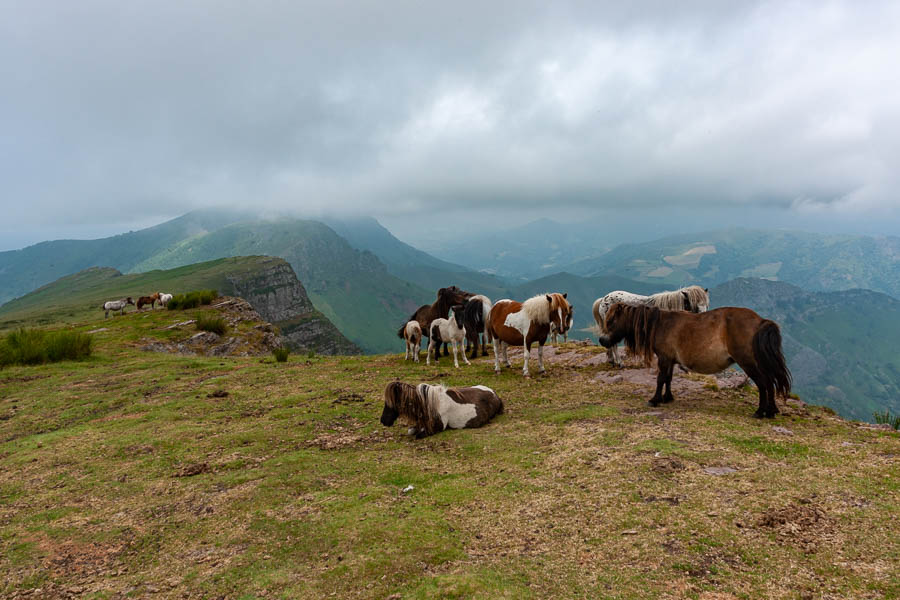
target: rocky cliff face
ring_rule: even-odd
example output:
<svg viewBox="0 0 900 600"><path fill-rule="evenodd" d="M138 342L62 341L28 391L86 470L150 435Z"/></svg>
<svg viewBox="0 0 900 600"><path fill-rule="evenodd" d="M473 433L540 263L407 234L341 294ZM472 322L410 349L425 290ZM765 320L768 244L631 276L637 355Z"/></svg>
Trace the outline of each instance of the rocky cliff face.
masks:
<svg viewBox="0 0 900 600"><path fill-rule="evenodd" d="M232 288L228 293L245 299L265 319L278 327L287 345L298 351L314 351L324 354L360 354L360 349L342 335L332 323L314 307L301 283L288 263L280 258L261 259L254 271L227 275L227 279Z"/></svg>

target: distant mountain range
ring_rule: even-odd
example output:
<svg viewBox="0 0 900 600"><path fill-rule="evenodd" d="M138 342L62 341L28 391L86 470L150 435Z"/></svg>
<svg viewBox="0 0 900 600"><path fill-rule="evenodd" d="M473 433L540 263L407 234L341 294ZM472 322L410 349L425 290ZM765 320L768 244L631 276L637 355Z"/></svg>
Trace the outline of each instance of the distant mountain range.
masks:
<svg viewBox="0 0 900 600"><path fill-rule="evenodd" d="M894 415L900 413L900 354L897 350L897 341L900 337L900 301L886 294L858 289L834 292L808 292L790 284L759 279L739 278L710 290L713 306L746 306L781 324L784 338L785 353L794 377L796 391L808 402L830 406L842 415L863 420L871 420L873 412L889 408Z"/></svg>

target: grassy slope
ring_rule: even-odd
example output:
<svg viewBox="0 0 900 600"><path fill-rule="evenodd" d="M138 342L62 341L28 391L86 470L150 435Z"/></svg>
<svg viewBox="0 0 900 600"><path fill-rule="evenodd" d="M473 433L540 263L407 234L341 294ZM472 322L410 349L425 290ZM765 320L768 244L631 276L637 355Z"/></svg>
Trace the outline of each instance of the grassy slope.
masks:
<svg viewBox="0 0 900 600"><path fill-rule="evenodd" d="M551 366L547 376L525 381L516 369L496 378L484 360L462 370L405 363L396 355L346 358L292 358L286 365L252 358L192 358L144 353L135 348L137 338L166 335L165 327L176 315L162 311L83 323L79 329L109 328L97 334L96 356L85 362L0 371L0 555L0 596L40 587L44 596L110 597L117 592L164 597L417 598L698 598L897 597L900 545L895 532L900 496L900 440L896 433L861 429L814 407L787 406L775 424L790 428L794 435L777 434L772 422L749 419L756 400L749 390L681 393L674 404L650 411L644 405L648 390L625 384L601 385L592 379L604 366L571 368ZM409 381L441 381L455 385L485 383L496 388L506 402L507 413L485 428L444 433L421 441L406 439L400 426L386 431L378 422L382 386L397 377ZM703 469L725 465L738 470L718 477ZM175 476L195 464L207 465L194 477Z"/></svg>

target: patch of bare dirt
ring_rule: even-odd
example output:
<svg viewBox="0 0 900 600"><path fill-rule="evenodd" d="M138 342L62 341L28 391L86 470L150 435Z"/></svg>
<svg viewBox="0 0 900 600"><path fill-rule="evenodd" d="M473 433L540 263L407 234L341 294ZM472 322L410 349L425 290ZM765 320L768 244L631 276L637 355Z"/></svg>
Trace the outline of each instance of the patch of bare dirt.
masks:
<svg viewBox="0 0 900 600"><path fill-rule="evenodd" d="M826 514L825 510L811 500L802 500L778 509L768 509L757 521L757 527L774 530L780 540L787 542L799 547L808 553L815 553L823 543L831 541L834 528L830 518Z"/></svg>
<svg viewBox="0 0 900 600"><path fill-rule="evenodd" d="M203 462L201 463L195 463L181 467L173 476L176 477L190 477L211 472L211 469L208 463Z"/></svg>

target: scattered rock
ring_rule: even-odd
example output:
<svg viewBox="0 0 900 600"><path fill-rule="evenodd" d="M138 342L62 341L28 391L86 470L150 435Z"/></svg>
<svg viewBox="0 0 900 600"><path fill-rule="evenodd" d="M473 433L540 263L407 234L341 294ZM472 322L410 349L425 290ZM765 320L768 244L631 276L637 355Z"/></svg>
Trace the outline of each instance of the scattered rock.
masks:
<svg viewBox="0 0 900 600"><path fill-rule="evenodd" d="M401 490L401 493L406 494L407 494L415 489L413 485L410 484Z"/></svg>
<svg viewBox="0 0 900 600"><path fill-rule="evenodd" d="M104 331L108 331L108 328L104 327L94 329L87 332L88 334L92 334L99 333Z"/></svg>
<svg viewBox="0 0 900 600"><path fill-rule="evenodd" d="M737 472L737 469L730 467L725 466L723 467L706 467L702 470L708 474L717 476Z"/></svg>
<svg viewBox="0 0 900 600"><path fill-rule="evenodd" d="M785 427L779 426L774 426L773 425L772 430L776 433L784 435L794 435L793 431Z"/></svg>
<svg viewBox="0 0 900 600"><path fill-rule="evenodd" d="M207 394L207 398L224 398L229 396L229 392L222 389L218 389L211 393Z"/></svg>
<svg viewBox="0 0 900 600"><path fill-rule="evenodd" d="M625 536L638 534L638 530L625 530L621 532L621 535Z"/></svg>
<svg viewBox="0 0 900 600"><path fill-rule="evenodd" d="M662 474L671 474L685 470L685 466L680 461L666 457L655 457L651 468L654 472Z"/></svg>

